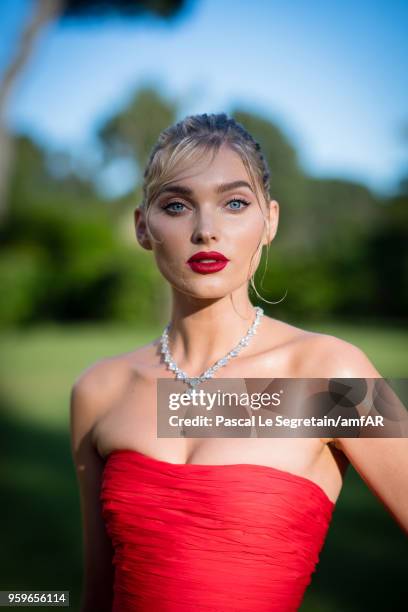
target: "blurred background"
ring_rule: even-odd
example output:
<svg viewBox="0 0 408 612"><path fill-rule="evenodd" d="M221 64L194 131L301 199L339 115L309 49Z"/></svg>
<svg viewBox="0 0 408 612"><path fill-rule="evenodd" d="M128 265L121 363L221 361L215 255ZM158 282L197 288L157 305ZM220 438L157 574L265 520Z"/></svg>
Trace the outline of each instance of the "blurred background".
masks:
<svg viewBox="0 0 408 612"><path fill-rule="evenodd" d="M0 4L0 381L1 589L70 589L72 610L79 609L82 569L79 500L69 441L69 392L80 371L103 357L130 350L157 337L168 320L170 294L150 254L137 246L132 212L140 202L143 167L160 131L186 114L225 111L239 121L260 141L271 169L271 194L280 204L280 225L267 262L263 258L255 280L259 294L271 301L285 300L271 306L252 294L252 300L274 318L346 339L363 349L384 377L407 376L408 248L408 73L406 69L408 4L402 1L320 2L309 1L155 0L150 1L4 0ZM302 612L331 612L402 609L407 596L406 571L407 540L381 504L350 467L316 574L303 602Z"/></svg>

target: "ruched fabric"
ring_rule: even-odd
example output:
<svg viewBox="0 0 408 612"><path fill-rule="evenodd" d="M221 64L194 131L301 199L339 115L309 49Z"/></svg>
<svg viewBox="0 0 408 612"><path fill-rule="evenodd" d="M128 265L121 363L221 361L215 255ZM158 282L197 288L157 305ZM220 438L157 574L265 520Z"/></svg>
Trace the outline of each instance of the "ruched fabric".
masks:
<svg viewBox="0 0 408 612"><path fill-rule="evenodd" d="M319 558L335 505L319 485L306 478L273 467L249 464L213 465L168 463L129 449L116 449L109 454L105 463L100 496L104 521L113 545L115 571L113 612L185 612L189 611L236 612L284 612L298 610Z"/></svg>

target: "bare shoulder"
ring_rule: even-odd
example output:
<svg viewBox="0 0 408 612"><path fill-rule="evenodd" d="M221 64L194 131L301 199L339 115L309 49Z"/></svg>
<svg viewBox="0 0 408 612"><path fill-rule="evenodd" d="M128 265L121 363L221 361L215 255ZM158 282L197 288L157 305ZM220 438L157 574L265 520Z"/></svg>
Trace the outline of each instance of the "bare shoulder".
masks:
<svg viewBox="0 0 408 612"><path fill-rule="evenodd" d="M359 347L348 341L330 334L316 332L285 324L292 339L293 351L293 372L295 377L336 378L360 378L364 377L371 378L382 377L375 366L363 350Z"/></svg>
<svg viewBox="0 0 408 612"><path fill-rule="evenodd" d="M380 378L381 376L371 361L362 349L350 342L330 334L316 332L268 317L269 334L267 333L269 345L282 350L285 356L287 376L293 378ZM337 450L341 450L340 445L336 439L330 438L324 438L323 440L333 445Z"/></svg>
<svg viewBox="0 0 408 612"><path fill-rule="evenodd" d="M264 321L265 321L262 335L264 347L266 346L266 351L281 349L292 349L304 340L311 336L313 333L301 328L281 320L264 315Z"/></svg>
<svg viewBox="0 0 408 612"><path fill-rule="evenodd" d="M113 356L102 358L92 364L82 371L74 382L72 388L73 393L80 396L92 398L97 404L106 402L106 399L119 390L128 377L143 371L151 363L154 350L154 341L131 351Z"/></svg>
<svg viewBox="0 0 408 612"><path fill-rule="evenodd" d="M125 370L123 357L116 356L103 358L93 363L80 373L74 382L71 389L71 410L77 410L80 408L95 415L101 410L115 391L120 385L123 380Z"/></svg>
<svg viewBox="0 0 408 612"><path fill-rule="evenodd" d="M321 334L316 334L316 336L311 342L316 352L316 358L311 361L317 376L336 378L380 378L381 375L365 352L359 347L348 341L331 335Z"/></svg>
<svg viewBox="0 0 408 612"><path fill-rule="evenodd" d="M132 351L118 355L101 358L83 370L74 381L71 388L70 407L71 434L74 453L85 434L90 432L97 421L111 406L121 394L128 384L147 370L151 362L154 351L154 341Z"/></svg>

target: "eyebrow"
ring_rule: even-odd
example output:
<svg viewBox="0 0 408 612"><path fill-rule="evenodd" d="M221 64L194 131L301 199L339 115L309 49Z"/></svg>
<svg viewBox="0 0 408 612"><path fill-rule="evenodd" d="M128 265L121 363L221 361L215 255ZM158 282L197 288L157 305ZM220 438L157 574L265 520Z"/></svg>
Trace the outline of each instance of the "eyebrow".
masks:
<svg viewBox="0 0 408 612"><path fill-rule="evenodd" d="M215 193L223 193L227 191L241 187L246 187L253 191L251 185L247 181L241 180L237 180L232 182L228 183L219 184L215 189ZM174 193L186 195L190 195L190 196L194 194L193 190L185 186L181 185L169 185L164 187L160 194L167 193Z"/></svg>

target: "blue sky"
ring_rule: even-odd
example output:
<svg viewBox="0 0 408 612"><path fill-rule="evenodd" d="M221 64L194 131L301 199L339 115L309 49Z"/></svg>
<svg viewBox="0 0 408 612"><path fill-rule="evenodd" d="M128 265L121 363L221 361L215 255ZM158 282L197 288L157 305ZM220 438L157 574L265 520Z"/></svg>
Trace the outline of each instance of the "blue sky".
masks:
<svg viewBox="0 0 408 612"><path fill-rule="evenodd" d="M278 124L295 146L304 170L315 176L335 176L364 181L370 188L384 193L393 189L408 165L408 143L402 139L403 125L408 123L408 1L366 1L262 0L255 1L203 0L189 2L186 12L170 26L150 17L134 24L119 21L102 25L54 24L46 29L13 95L9 113L10 124L52 147L66 148L79 154L92 150L95 126L124 103L133 90L146 81L155 83L164 94L177 99L181 105L180 116L195 112L231 111L238 105L261 113ZM32 0L5 0L0 5L0 73L11 52L22 23L32 4Z"/></svg>

